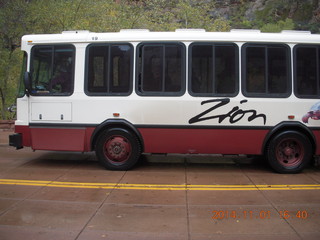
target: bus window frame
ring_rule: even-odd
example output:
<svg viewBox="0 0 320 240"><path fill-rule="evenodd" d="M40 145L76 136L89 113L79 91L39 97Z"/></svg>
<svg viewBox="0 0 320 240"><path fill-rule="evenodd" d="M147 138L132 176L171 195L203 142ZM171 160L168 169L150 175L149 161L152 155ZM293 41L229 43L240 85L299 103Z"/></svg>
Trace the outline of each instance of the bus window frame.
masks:
<svg viewBox="0 0 320 240"><path fill-rule="evenodd" d="M241 51L241 89L242 93L245 97L252 98L289 98L292 94L292 68L291 64L292 62L291 49L289 45L284 43L267 43L251 42L247 42L242 46ZM270 47L281 47L279 46L283 46L286 51L287 72L287 77L286 81L287 85L286 92L284 93L270 93L266 92L262 93L256 93L248 92L247 89L247 54L246 49L249 47L263 47L265 51L267 49ZM264 75L267 79L268 72L266 71Z"/></svg>
<svg viewBox="0 0 320 240"><path fill-rule="evenodd" d="M240 74L239 68L240 70L239 64L240 66L239 55L239 47L236 43L232 42L193 42L189 45L188 52L188 91L191 96L196 97L236 97L239 93L240 87L239 89L240 81ZM234 46L235 48L235 75L236 73L235 80L235 89L234 93L197 93L192 91L192 48L194 45L201 46L201 45L205 45L213 47L222 46ZM214 79L212 83L215 83ZM215 49L212 51L215 52Z"/></svg>
<svg viewBox="0 0 320 240"><path fill-rule="evenodd" d="M23 51L23 55L22 62L19 85L18 87L17 98L23 98L26 94L28 90L26 88L24 80L25 73L27 72L28 66L28 58L29 56L27 52L25 51Z"/></svg>
<svg viewBox="0 0 320 240"><path fill-rule="evenodd" d="M134 47L131 43L127 42L104 42L102 43L93 43L89 44L86 46L85 55L85 63L84 84L84 93L88 96L129 96L132 94L133 90L133 84L134 56ZM109 58L111 54L110 52L110 48L113 46L118 46L120 45L125 45L130 47L130 63L129 90L126 92L110 92L110 90L103 92L93 92L89 91L89 75L88 77L89 71L89 53L90 47L94 46L95 47L104 47L108 46L109 47L109 54L108 52ZM109 67L108 68L108 83L109 85L110 77L110 64L112 64L108 62ZM106 62L103 63L106 65Z"/></svg>
<svg viewBox="0 0 320 240"><path fill-rule="evenodd" d="M58 46L59 47L67 46L71 48L72 48L72 56L73 60L71 72L72 76L71 75L70 91L67 93L61 93L41 92L33 92L34 89L31 86L31 91L28 93L32 96L49 96L47 97L54 96L69 96L73 95L74 91L75 74L76 58L76 48L74 44L69 43L65 43L63 44L55 44L35 45L31 48L30 53L30 68L31 84L32 86L33 81L32 76L33 78L33 55L34 49L39 48L43 48L47 47L47 48L51 47L54 51L54 47ZM53 56L52 59L54 59Z"/></svg>
<svg viewBox="0 0 320 240"><path fill-rule="evenodd" d="M293 62L294 70L293 74L294 84L294 93L297 98L302 99L320 99L320 44L305 44L301 43L303 44L296 44L293 48ZM318 60L318 66L316 66L316 73L318 78L317 81L317 88L318 86L317 93L319 93L315 95L305 94L299 94L298 91L298 82L297 71L298 67L297 50L297 49L301 47L304 48L317 48L316 57Z"/></svg>
<svg viewBox="0 0 320 240"><path fill-rule="evenodd" d="M162 97L160 96L168 97L172 96L173 97L180 97L184 95L186 91L186 47L185 43L178 41L158 41L152 42L148 41L144 41L139 43L136 47L136 64L135 68L136 72L135 77L135 91L137 95L142 96L151 96L149 97L157 96ZM165 47L169 45L174 45L181 46L181 87L180 91L174 92L170 91L166 92L165 90L163 91L143 91L142 89L143 79L142 80L143 71L144 67L142 63L143 55L143 49L141 49L145 46L160 46ZM141 62L140 59L140 48L141 50ZM165 61L165 56L164 59Z"/></svg>

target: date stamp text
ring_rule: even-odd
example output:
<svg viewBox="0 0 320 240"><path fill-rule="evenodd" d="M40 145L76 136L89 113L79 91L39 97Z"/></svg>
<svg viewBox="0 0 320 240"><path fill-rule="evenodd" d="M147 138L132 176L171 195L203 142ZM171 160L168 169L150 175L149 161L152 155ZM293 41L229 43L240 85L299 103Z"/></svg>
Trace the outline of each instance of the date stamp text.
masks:
<svg viewBox="0 0 320 240"><path fill-rule="evenodd" d="M248 210L214 210L213 209L211 218L214 220L231 219L270 219L274 218L287 219L301 219L303 220L308 218L308 212L305 210L290 211L288 210L281 210L277 212L272 212L269 210L262 210L258 211Z"/></svg>

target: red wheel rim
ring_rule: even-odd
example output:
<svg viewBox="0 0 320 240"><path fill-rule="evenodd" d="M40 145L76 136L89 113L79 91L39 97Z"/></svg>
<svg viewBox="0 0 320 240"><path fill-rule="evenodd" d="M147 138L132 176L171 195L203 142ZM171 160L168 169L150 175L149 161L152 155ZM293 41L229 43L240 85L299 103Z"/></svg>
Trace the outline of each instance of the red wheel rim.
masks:
<svg viewBox="0 0 320 240"><path fill-rule="evenodd" d="M305 154L303 146L300 142L294 139L292 139L288 138L283 140L277 145L276 150L276 157L278 162L282 165L286 167L294 167L302 163Z"/></svg>
<svg viewBox="0 0 320 240"><path fill-rule="evenodd" d="M104 149L104 153L107 159L108 159L112 162L117 163L122 163L128 160L131 154L131 145L127 138L126 138L122 136L112 136L105 142Z"/></svg>

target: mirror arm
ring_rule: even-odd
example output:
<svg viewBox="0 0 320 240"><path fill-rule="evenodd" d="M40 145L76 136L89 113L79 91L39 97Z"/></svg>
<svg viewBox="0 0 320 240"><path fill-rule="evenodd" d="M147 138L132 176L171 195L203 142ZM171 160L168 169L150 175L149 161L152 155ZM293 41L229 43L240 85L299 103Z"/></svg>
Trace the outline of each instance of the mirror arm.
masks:
<svg viewBox="0 0 320 240"><path fill-rule="evenodd" d="M25 72L24 74L24 78L25 92L27 97L29 97L31 90L31 74L29 72Z"/></svg>

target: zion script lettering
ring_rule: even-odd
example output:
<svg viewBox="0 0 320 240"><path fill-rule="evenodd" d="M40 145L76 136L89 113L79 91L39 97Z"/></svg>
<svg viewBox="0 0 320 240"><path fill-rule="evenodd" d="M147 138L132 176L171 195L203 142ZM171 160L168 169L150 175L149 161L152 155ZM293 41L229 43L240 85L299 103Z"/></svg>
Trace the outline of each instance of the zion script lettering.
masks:
<svg viewBox="0 0 320 240"><path fill-rule="evenodd" d="M201 102L201 105L209 104L214 102L214 106L213 106L189 120L189 124L197 123L198 122L205 121L213 119L218 119L219 124L225 120L225 119L229 119L229 121L231 124L235 123L239 121L244 117L246 116L248 117L248 121L250 122L256 119L261 118L265 126L266 122L266 115L264 114L257 114L257 111L252 109L248 110L243 110L238 106L233 107L228 113L219 115L209 115L209 113L213 113L213 111L221 107L226 105L230 102L230 98L222 98L224 99L219 99L209 100ZM239 103L244 104L248 102L248 100L243 100Z"/></svg>

